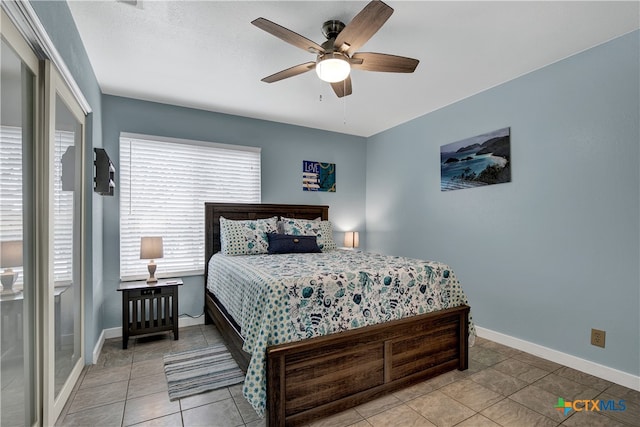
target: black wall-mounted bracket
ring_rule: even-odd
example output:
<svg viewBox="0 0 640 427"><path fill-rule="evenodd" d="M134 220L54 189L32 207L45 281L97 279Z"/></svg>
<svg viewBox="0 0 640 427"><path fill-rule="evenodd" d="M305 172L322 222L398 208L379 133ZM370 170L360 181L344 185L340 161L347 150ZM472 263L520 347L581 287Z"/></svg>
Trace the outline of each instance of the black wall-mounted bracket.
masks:
<svg viewBox="0 0 640 427"><path fill-rule="evenodd" d="M102 195L113 196L115 187L115 168L105 150L101 148L94 148L96 157L94 163L95 166L94 191Z"/></svg>

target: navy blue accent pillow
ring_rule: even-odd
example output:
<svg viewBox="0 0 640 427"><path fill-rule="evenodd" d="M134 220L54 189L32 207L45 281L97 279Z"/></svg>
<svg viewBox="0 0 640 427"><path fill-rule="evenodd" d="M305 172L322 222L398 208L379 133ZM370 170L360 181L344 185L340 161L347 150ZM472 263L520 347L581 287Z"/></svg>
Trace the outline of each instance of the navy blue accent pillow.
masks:
<svg viewBox="0 0 640 427"><path fill-rule="evenodd" d="M269 241L268 252L270 254L301 253L320 253L321 251L317 243L317 236L307 236L291 235L272 233L266 233Z"/></svg>

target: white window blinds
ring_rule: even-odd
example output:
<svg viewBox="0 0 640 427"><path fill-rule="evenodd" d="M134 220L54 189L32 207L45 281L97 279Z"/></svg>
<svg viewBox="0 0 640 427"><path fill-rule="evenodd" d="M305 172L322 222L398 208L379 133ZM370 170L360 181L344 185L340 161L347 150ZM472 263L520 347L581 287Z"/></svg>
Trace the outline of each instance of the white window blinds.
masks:
<svg viewBox="0 0 640 427"><path fill-rule="evenodd" d="M73 180L70 188L63 188L63 166L72 169L71 174L74 175L75 161L75 154L71 153L71 160L70 164L63 163L63 158L69 149L74 150L75 138L74 132L55 130L55 138L54 163L53 167L54 179L53 185L54 193L54 239L53 243L54 247L54 280L56 284L71 283L73 278L73 247L74 197L77 192L73 186Z"/></svg>
<svg viewBox="0 0 640 427"><path fill-rule="evenodd" d="M140 260L140 239L144 236L163 236L164 257L157 261L156 277L169 277L198 274L202 274L204 269L204 202L232 202L259 203L261 199L261 169L260 148L220 144L127 134L122 134L120 138L119 182L115 184L120 191L120 276L122 280L133 280L146 278L148 260Z"/></svg>
<svg viewBox="0 0 640 427"><path fill-rule="evenodd" d="M23 204L22 127L0 126L0 241L23 241ZM16 285L21 287L23 278L22 267L13 267L13 270L19 272L18 279ZM1 273L5 268L0 268Z"/></svg>
<svg viewBox="0 0 640 427"><path fill-rule="evenodd" d="M23 204L22 127L0 126L0 198L2 202L0 206L0 241L23 240ZM73 220L73 192L62 190L62 157L67 149L74 145L74 132L55 130L55 146L53 164L54 214L54 235L53 270L55 283L68 282L72 280L72 264L73 234L71 225ZM16 284L21 285L23 276L21 273ZM22 273L22 267L13 269Z"/></svg>
<svg viewBox="0 0 640 427"><path fill-rule="evenodd" d="M18 127L2 126L0 130L0 193L2 202L0 206L0 241L14 241L23 239L23 229L22 225L23 215L22 144L22 128Z"/></svg>

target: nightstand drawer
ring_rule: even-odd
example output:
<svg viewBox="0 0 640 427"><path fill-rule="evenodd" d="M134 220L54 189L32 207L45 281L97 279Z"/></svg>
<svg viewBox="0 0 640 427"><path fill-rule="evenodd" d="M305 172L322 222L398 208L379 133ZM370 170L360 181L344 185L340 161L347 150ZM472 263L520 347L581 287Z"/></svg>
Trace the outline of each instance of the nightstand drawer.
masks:
<svg viewBox="0 0 640 427"><path fill-rule="evenodd" d="M177 293L177 287L170 288L160 288L138 289L128 291L130 299L137 298L148 298L154 296L158 296L162 295L166 296L168 295Z"/></svg>

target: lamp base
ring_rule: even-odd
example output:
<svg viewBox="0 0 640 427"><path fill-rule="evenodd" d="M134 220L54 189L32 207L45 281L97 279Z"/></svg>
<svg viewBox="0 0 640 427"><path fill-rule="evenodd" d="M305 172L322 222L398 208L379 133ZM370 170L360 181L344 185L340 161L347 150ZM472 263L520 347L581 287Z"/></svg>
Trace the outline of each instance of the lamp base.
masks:
<svg viewBox="0 0 640 427"><path fill-rule="evenodd" d="M18 272L14 272L10 269L4 271L0 277L0 283L2 283L3 289L3 293L14 293L13 286L16 281L17 281L19 274Z"/></svg>
<svg viewBox="0 0 640 427"><path fill-rule="evenodd" d="M157 278L155 277L155 273L157 266L153 260L148 264L149 277L146 282L149 283L157 283Z"/></svg>

